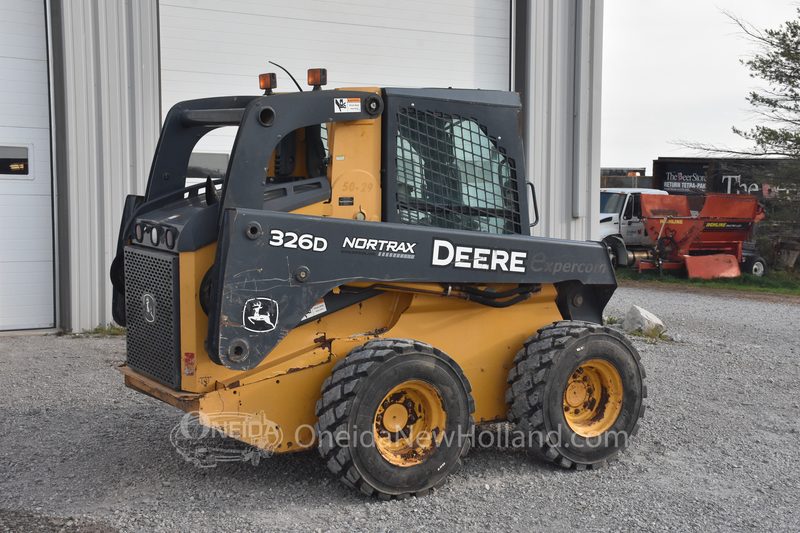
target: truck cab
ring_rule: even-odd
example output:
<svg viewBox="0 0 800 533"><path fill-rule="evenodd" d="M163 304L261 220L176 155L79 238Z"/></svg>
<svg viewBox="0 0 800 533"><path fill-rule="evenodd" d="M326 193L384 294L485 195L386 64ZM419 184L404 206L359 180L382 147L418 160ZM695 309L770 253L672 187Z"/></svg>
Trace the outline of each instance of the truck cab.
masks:
<svg viewBox="0 0 800 533"><path fill-rule="evenodd" d="M653 242L648 236L642 217L641 206L641 194L667 195L666 191L654 189L640 188L603 188L601 192L600 218L601 240L606 243L609 248L613 264L621 266L627 266L632 265L638 255L646 254L653 246Z"/></svg>

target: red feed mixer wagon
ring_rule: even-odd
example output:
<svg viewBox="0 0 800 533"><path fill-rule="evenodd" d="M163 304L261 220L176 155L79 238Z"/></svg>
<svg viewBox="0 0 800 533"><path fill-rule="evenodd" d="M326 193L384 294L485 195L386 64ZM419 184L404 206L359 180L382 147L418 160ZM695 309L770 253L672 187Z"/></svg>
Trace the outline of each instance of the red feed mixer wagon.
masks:
<svg viewBox="0 0 800 533"><path fill-rule="evenodd" d="M651 269L686 269L689 277L711 278L718 277L734 277L740 275L742 270L759 275L763 273L763 260L757 255L743 255L743 244L751 234L756 223L765 216L754 195L707 194L703 208L697 216L692 216L686 195L657 195L641 194L642 215L647 233L656 245L654 259L638 261L635 266L641 271Z"/></svg>

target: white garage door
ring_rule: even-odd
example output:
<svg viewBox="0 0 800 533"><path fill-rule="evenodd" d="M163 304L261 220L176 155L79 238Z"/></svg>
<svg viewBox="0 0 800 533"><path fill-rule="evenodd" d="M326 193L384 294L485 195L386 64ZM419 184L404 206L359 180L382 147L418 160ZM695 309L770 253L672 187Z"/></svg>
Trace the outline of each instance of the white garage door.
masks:
<svg viewBox="0 0 800 533"><path fill-rule="evenodd" d="M53 255L48 74L44 5L43 0L0 0L0 18L3 28L0 32L0 226L3 230L0 234L0 330L54 327Z"/></svg>
<svg viewBox="0 0 800 533"><path fill-rule="evenodd" d="M236 94L258 94L258 74L266 72L277 72L279 91L296 91L295 86L281 70L267 63L273 61L288 69L306 90L306 69L321 67L328 68L328 87L453 87L509 90L510 27L510 0L468 0L376 2L372 0L329 1L315 0L284 1L159 0L160 20L162 111L163 116L178 101L203 97ZM203 147L213 151L213 142Z"/></svg>

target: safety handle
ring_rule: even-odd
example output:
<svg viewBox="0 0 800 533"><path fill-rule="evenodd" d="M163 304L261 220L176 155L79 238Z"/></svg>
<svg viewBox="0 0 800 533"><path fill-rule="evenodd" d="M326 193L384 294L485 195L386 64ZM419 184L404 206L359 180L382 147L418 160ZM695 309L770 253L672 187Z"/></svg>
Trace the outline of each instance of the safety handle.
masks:
<svg viewBox="0 0 800 533"><path fill-rule="evenodd" d="M534 213L535 219L530 225L531 228L537 225L539 221L539 215L537 202L534 184L528 181L526 184L530 188L533 204Z"/></svg>

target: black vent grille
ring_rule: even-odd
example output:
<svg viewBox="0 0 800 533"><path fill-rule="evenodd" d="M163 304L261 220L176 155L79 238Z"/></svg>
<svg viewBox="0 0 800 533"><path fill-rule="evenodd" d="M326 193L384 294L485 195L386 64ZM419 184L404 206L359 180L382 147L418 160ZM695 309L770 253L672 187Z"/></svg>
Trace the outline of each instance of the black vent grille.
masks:
<svg viewBox="0 0 800 533"><path fill-rule="evenodd" d="M490 136L486 128L473 119L441 113L400 107L397 116L397 207L400 221L407 224L477 231L498 234L520 233L520 217L514 160L506 156L505 150L498 145L498 139Z"/></svg>
<svg viewBox="0 0 800 533"><path fill-rule="evenodd" d="M125 250L126 313L127 319L127 363L131 368L175 389L179 389L181 384L180 363L178 255L127 246Z"/></svg>

